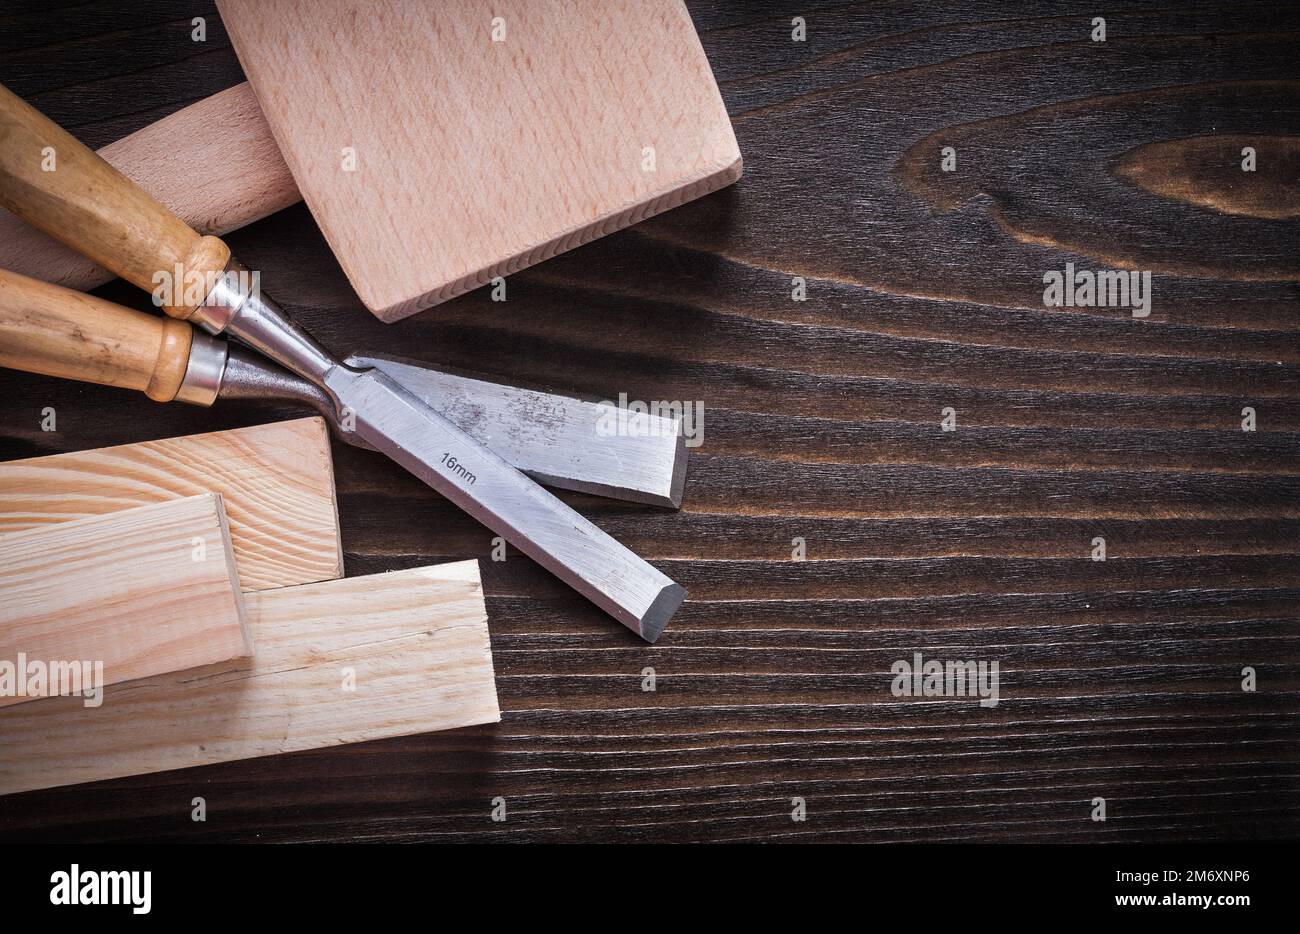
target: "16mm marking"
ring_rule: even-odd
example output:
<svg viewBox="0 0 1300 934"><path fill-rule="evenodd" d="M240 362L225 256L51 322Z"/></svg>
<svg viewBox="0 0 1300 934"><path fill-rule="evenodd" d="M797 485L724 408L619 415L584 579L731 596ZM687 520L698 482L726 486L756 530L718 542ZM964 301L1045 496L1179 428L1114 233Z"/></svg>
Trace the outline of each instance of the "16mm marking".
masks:
<svg viewBox="0 0 1300 934"><path fill-rule="evenodd" d="M462 479L466 480L472 486L476 480L476 476L464 467L455 457L450 455L449 452L444 452L441 459L441 463L446 466L448 472Z"/></svg>

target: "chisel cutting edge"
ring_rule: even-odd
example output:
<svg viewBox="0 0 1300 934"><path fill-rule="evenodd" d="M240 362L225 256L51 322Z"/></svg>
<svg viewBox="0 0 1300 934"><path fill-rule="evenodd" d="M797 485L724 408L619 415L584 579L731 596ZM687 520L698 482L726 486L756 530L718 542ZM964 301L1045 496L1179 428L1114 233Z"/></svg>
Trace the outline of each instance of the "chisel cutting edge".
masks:
<svg viewBox="0 0 1300 934"><path fill-rule="evenodd" d="M353 367L334 357L279 309L218 238L200 236L90 150L9 91L0 86L0 204L124 278L162 298L167 314L195 322L214 334L227 333L328 392L339 418L362 440L393 459L650 642L655 640L686 596L685 590L444 418L381 369ZM58 160L53 171L47 169L50 152Z"/></svg>

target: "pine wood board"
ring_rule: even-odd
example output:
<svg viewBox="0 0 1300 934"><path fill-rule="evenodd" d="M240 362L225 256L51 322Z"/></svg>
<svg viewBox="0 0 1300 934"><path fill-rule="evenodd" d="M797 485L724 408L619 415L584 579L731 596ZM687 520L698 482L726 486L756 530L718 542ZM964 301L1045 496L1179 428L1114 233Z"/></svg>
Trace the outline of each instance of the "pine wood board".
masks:
<svg viewBox="0 0 1300 934"><path fill-rule="evenodd" d="M23 681L19 654L48 668L53 663L102 664L100 687L142 677L216 663L252 653L228 526L219 494L208 493L0 536L0 660L12 663ZM6 693L0 697L0 707L43 698Z"/></svg>
<svg viewBox="0 0 1300 934"><path fill-rule="evenodd" d="M248 83L242 83L197 102L98 150L98 154L202 234L223 235L302 200ZM113 279L113 275L89 259L0 208L0 267L70 288L86 290Z"/></svg>
<svg viewBox="0 0 1300 934"><path fill-rule="evenodd" d="M687 10L679 0L578 0L474 2L435 5L417 0L380 0L362 5L342 0L218 0L223 20L283 155L312 213L361 300L381 320L392 321L732 183L741 173L740 153L717 86ZM493 18L504 22L504 40L493 41ZM653 148L653 170L647 170L646 147Z"/></svg>
<svg viewBox="0 0 1300 934"><path fill-rule="evenodd" d="M210 491L222 494L240 580L244 590L261 590L340 577L343 569L329 438L323 418L311 417L251 427L0 463L0 535Z"/></svg>
<svg viewBox="0 0 1300 934"><path fill-rule="evenodd" d="M107 692L102 707L84 709L75 698L52 698L0 712L4 751L0 759L0 795L29 790L494 722L500 719L478 562L466 561L246 594L248 626L258 649L255 656L129 682ZM343 689L350 668L356 690Z"/></svg>

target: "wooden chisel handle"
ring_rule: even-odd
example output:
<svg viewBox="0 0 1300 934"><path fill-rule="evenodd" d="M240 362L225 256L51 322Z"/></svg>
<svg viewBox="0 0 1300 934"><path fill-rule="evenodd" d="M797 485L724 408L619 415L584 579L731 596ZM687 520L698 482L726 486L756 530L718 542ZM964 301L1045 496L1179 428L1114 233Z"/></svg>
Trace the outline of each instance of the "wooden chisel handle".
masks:
<svg viewBox="0 0 1300 934"><path fill-rule="evenodd" d="M219 238L199 235L116 169L9 90L0 85L0 205L136 285L164 298L163 307L173 317L188 318L206 295L202 283L214 281L229 260L229 250Z"/></svg>
<svg viewBox="0 0 1300 934"><path fill-rule="evenodd" d="M185 378L195 333L186 322L146 314L91 296L0 269L0 366L34 373L143 391L155 401L169 401L176 397Z"/></svg>
<svg viewBox="0 0 1300 934"><path fill-rule="evenodd" d="M301 201L301 196L250 87L246 82L204 98L97 150L98 154L201 234L224 235ZM0 209L0 267L85 292L113 279L115 275L22 220Z"/></svg>

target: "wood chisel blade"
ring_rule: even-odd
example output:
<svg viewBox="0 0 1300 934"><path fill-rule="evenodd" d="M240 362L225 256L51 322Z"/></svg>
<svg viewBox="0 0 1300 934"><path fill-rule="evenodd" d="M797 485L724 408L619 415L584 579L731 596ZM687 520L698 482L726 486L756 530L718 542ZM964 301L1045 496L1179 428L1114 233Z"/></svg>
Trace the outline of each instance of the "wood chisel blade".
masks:
<svg viewBox="0 0 1300 934"><path fill-rule="evenodd" d="M686 596L687 591L529 479L497 455L461 431L379 369L357 370L338 364L325 372L321 383L337 401L341 412L350 413L358 436L402 466L542 565L648 641L654 642Z"/></svg>
<svg viewBox="0 0 1300 934"><path fill-rule="evenodd" d="M681 505L688 455L679 418L643 413L627 413L608 402L594 402L444 372L410 360L380 355L353 355L345 362L357 368L377 367L448 420L524 472L547 485L678 509Z"/></svg>

